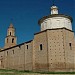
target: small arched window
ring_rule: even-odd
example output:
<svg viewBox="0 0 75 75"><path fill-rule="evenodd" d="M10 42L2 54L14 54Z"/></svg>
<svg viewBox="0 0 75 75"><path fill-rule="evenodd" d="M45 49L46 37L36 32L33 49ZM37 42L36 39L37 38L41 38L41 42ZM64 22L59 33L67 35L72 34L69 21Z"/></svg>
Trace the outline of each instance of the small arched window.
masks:
<svg viewBox="0 0 75 75"><path fill-rule="evenodd" d="M69 43L70 49L71 51L72 49L72 43Z"/></svg>
<svg viewBox="0 0 75 75"><path fill-rule="evenodd" d="M43 50L43 47L41 43L40 46L40 50Z"/></svg>
<svg viewBox="0 0 75 75"><path fill-rule="evenodd" d="M14 43L14 37L12 40L12 43Z"/></svg>
<svg viewBox="0 0 75 75"><path fill-rule="evenodd" d="M11 31L10 34L11 36Z"/></svg>

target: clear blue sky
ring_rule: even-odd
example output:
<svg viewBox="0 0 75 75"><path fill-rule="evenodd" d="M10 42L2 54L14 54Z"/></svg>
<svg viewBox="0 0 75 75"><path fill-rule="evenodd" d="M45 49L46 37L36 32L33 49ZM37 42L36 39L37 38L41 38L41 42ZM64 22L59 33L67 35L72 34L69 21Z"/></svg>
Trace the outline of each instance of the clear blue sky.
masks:
<svg viewBox="0 0 75 75"><path fill-rule="evenodd" d="M7 28L8 28L11 21L11 18L13 18L12 24L13 22L15 29L16 27L16 35L18 39L18 43L17 41L18 44L22 43L26 41L28 41L34 38L34 33L39 32L40 30L40 26L38 24L38 20L44 16L51 14L50 13L50 8L52 5L52 0L0 0L0 47L3 47L4 45L5 38L7 33ZM75 31L75 23L74 25L75 21L75 14L74 16L75 9L74 5L75 1L74 3L75 0L55 0L55 5L58 6L59 10L59 13L62 14L66 14L72 16L74 20L73 23L73 31Z"/></svg>

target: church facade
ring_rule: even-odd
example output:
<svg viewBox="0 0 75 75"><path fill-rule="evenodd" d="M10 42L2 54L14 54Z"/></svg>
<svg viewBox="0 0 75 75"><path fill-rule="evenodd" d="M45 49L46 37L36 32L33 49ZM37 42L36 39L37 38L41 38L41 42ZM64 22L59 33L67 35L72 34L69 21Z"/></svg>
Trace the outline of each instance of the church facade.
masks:
<svg viewBox="0 0 75 75"><path fill-rule="evenodd" d="M34 39L23 43L18 45L17 45L16 41L17 43L17 37L15 35L15 29L11 23L7 31L7 35L5 39L5 44L4 49L0 51L0 69L12 69L21 70L38 71L74 71L75 69L75 43L74 32L72 30L72 21L73 21L71 17L67 15L59 14L58 15L58 10L57 6L52 6L51 9L51 14L47 16L45 16L38 21L39 25L41 25L41 31L37 33L34 34Z"/></svg>

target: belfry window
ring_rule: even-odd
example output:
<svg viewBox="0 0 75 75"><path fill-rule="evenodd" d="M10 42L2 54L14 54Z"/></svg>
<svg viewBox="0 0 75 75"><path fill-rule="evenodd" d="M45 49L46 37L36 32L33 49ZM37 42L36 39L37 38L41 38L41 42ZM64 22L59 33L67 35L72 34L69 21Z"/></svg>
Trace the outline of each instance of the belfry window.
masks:
<svg viewBox="0 0 75 75"><path fill-rule="evenodd" d="M11 31L10 34L11 36Z"/></svg>
<svg viewBox="0 0 75 75"><path fill-rule="evenodd" d="M41 43L40 46L40 50L44 49L43 48Z"/></svg>
<svg viewBox="0 0 75 75"><path fill-rule="evenodd" d="M7 44L8 42L8 37L7 39Z"/></svg>
<svg viewBox="0 0 75 75"><path fill-rule="evenodd" d="M12 43L14 43L14 37L12 40Z"/></svg>

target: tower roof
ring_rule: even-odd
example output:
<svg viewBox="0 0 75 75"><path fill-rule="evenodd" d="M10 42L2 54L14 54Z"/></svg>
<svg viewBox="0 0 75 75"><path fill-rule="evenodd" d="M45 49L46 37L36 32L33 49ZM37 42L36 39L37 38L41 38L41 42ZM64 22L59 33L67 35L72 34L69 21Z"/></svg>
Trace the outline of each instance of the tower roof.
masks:
<svg viewBox="0 0 75 75"><path fill-rule="evenodd" d="M56 9L58 9L58 7L54 5L51 7L51 10Z"/></svg>
<svg viewBox="0 0 75 75"><path fill-rule="evenodd" d="M11 22L9 28L14 28L14 27L12 23Z"/></svg>
<svg viewBox="0 0 75 75"><path fill-rule="evenodd" d="M59 17L63 17L67 18L71 20L71 23L73 21L72 17L67 15L61 14L54 14L46 16L45 16L38 21L39 26L44 20L48 18Z"/></svg>

